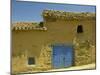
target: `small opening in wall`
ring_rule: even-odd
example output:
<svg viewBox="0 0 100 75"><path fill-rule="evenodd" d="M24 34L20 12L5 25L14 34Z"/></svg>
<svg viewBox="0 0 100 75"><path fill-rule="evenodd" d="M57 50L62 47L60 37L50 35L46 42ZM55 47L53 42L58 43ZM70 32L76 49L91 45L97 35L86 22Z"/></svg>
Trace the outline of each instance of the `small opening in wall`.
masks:
<svg viewBox="0 0 100 75"><path fill-rule="evenodd" d="M44 26L43 22L40 22L39 25L40 27L44 27Z"/></svg>
<svg viewBox="0 0 100 75"><path fill-rule="evenodd" d="M82 25L78 25L77 29L77 33L83 33L83 26Z"/></svg>
<svg viewBox="0 0 100 75"><path fill-rule="evenodd" d="M28 60L28 64L30 65L34 65L35 63L35 58L33 57L29 57Z"/></svg>

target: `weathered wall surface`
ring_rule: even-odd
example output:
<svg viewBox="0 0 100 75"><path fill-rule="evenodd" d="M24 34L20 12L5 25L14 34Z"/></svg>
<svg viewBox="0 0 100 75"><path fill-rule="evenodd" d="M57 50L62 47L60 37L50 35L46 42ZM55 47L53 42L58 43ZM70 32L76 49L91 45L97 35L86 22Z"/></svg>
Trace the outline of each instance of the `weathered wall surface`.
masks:
<svg viewBox="0 0 100 75"><path fill-rule="evenodd" d="M93 41L91 42L95 44L95 30L96 32L95 28L96 24L95 20L86 20L80 21L76 20L68 21L70 20L66 21L68 20L64 21L60 21L62 20L58 21L60 20L53 22L49 22L45 21L45 25L48 29L48 33L52 34L54 36L52 37L59 38L59 36L61 40L64 40L64 42L69 42L67 43L71 42L72 44L72 39L73 41L74 37L78 37L77 30L78 25L82 25L83 27L83 31L82 35L81 39L82 37L84 41L85 39L88 40Z"/></svg>
<svg viewBox="0 0 100 75"><path fill-rule="evenodd" d="M14 73L28 72L39 72L43 71L41 72L48 70L52 68L51 63L51 59L52 55L51 57L52 53L52 49L46 45L47 46L42 46L42 47L39 53L41 54L37 57L39 58L36 58L37 62L35 65L28 65L28 57L30 57L26 54L28 53L23 51L23 52L24 53L19 56L17 55L18 56L13 56L12 61L12 73L16 74Z"/></svg>
<svg viewBox="0 0 100 75"><path fill-rule="evenodd" d="M46 50L44 46L49 45L51 45L55 43L62 43L73 44L73 40L75 37L82 38L82 40L90 40L92 44L95 44L95 24L96 24L94 20L77 21L76 20L74 21L62 21L48 22L44 22L45 26L46 28L47 26L47 30L46 31L36 30L20 30L12 31L12 54L13 52L12 66L14 71L18 71L19 69L20 73L22 71L34 70L34 69L39 71L40 69L41 71L41 66L45 68L44 66L45 66L49 69L52 68L51 61L49 61L50 62L45 64L45 61L46 63L49 59L50 60L50 57L48 60L48 57L46 55L49 49L47 46ZM35 57L36 61L36 66L34 67L29 67L29 66L27 67L28 63L27 65L27 58L30 57ZM80 37L77 33L77 26L81 24L83 27L83 29L84 31ZM78 59L77 54L80 51L76 51L76 56ZM43 56L42 52L42 50L45 56ZM25 54L23 58L22 57L23 54ZM74 60L77 61L81 61L79 60ZM38 69L35 68L38 66ZM90 50L89 48L89 52L90 54ZM79 65L78 62L77 64ZM48 64L47 66L45 65ZM52 50L51 48L50 50ZM50 55L49 53L48 55Z"/></svg>
<svg viewBox="0 0 100 75"><path fill-rule="evenodd" d="M96 61L96 51L95 47L96 49L95 45L94 45L88 40L79 41L78 39L79 38L75 39L73 43L74 45L75 59L74 57L75 63L74 61L76 67L77 66L89 64L97 62Z"/></svg>

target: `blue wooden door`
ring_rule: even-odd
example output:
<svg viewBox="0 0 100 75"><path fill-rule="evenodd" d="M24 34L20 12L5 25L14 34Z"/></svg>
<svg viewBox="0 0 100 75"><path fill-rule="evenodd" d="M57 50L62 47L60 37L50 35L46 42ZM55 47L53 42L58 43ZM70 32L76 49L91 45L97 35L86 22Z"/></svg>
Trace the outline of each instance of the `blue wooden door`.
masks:
<svg viewBox="0 0 100 75"><path fill-rule="evenodd" d="M72 66L73 62L73 47L72 46L62 45L55 45L57 46L53 46L53 55L52 60L53 68L61 68L68 67Z"/></svg>

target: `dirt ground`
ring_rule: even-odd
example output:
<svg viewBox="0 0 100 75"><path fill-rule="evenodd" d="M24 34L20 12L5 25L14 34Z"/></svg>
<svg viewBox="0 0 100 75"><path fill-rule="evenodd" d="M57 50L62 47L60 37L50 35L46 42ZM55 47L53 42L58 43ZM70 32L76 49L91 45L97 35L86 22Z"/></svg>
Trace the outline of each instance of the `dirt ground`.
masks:
<svg viewBox="0 0 100 75"><path fill-rule="evenodd" d="M77 66L68 68L61 69L53 70L49 70L52 71L62 71L75 70L82 70L91 69L95 69L96 66L95 63L90 64L81 66Z"/></svg>
<svg viewBox="0 0 100 75"><path fill-rule="evenodd" d="M94 63L86 65L71 67L69 68L58 69L56 69L45 71L41 71L44 72L54 72L57 71L55 72L59 71L57 72L62 71L67 71L80 70L89 70L87 69L91 70L96 69L96 64ZM30 75L31 75L33 73L31 72L26 72L27 73L25 74L25 71L24 73L23 72L19 75L23 74L23 75L29 75L28 73L30 73ZM37 71L36 73L38 73ZM41 72L40 71L40 73L41 73Z"/></svg>

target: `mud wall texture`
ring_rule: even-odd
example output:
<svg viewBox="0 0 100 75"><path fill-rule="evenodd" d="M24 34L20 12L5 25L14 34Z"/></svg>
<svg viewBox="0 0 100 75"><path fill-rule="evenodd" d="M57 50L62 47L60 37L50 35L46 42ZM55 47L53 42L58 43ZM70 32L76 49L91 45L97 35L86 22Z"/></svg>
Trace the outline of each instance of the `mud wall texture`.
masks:
<svg viewBox="0 0 100 75"><path fill-rule="evenodd" d="M73 44L73 41L75 37L81 41L77 42L81 44L80 45L76 45L77 43L75 45L75 65L81 65L90 63L95 61L95 47L92 46L95 46L95 27L96 25L95 20L89 20L79 21L75 20L71 21L68 20L64 21L60 20L56 21L48 21L44 20L44 25L47 29L46 31L36 30L12 30L12 68L13 72L18 72L35 71L42 71L53 68L52 67L51 62L52 53L52 49L46 45L51 45L55 43L62 43ZM34 57L35 59L35 65L30 66L27 62L29 57ZM77 33L77 29L78 25L82 25L83 27L83 32L81 36ZM86 41L89 40L91 46L87 46L86 44L88 43L82 43L82 41ZM81 46L82 45L84 46ZM82 61L83 60L85 61Z"/></svg>

